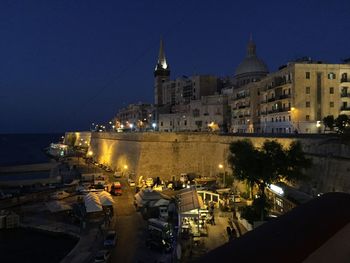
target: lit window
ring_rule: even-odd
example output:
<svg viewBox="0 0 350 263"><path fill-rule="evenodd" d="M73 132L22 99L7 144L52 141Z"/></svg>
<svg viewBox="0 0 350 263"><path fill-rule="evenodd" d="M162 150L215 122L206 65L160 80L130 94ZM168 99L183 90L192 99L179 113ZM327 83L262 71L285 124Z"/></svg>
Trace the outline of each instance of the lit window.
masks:
<svg viewBox="0 0 350 263"><path fill-rule="evenodd" d="M336 79L336 77L335 73L332 72L328 74L328 79L332 79L330 80L335 79Z"/></svg>

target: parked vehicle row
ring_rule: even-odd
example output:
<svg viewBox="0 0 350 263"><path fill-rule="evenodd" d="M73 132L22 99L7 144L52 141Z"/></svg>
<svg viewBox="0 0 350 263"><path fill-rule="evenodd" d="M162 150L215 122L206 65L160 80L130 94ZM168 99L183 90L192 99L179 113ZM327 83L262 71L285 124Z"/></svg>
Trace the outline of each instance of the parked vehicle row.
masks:
<svg viewBox="0 0 350 263"><path fill-rule="evenodd" d="M97 263L101 263L108 262L110 258L111 254L111 249L116 246L117 240L117 234L115 230L109 230L108 232L107 230L106 236L103 243L103 248L97 252L94 262Z"/></svg>

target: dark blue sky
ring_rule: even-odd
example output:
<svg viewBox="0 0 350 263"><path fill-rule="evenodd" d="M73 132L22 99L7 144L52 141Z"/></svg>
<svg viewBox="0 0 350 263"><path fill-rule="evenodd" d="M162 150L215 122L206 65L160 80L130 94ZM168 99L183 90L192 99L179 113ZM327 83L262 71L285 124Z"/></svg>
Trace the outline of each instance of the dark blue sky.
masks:
<svg viewBox="0 0 350 263"><path fill-rule="evenodd" d="M335 63L346 57L350 57L350 1L299 0L289 1L226 1L189 0L167 1L162 0L126 1L91 1L87 0L33 1L1 0L0 8L0 133L25 132L50 132L88 129L91 122L109 121L119 108L135 102L153 102L153 71L157 58L160 34L164 38L166 55L171 68L171 76L199 74L233 75L235 69L245 55L245 48L251 32L256 43L258 56L264 60L272 71L289 60L303 56Z"/></svg>

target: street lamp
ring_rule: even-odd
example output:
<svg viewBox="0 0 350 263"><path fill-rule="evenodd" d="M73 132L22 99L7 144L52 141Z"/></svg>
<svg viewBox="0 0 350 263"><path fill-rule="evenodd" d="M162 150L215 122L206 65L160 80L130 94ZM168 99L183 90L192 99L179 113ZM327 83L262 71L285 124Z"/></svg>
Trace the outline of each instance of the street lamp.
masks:
<svg viewBox="0 0 350 263"><path fill-rule="evenodd" d="M152 126L155 132L156 124L157 123L152 123Z"/></svg>
<svg viewBox="0 0 350 263"><path fill-rule="evenodd" d="M290 114L292 115L290 115L292 123L293 128L295 133L298 133L300 128L299 127L298 111L297 110L295 107L291 107L290 110ZM296 129L295 127L295 122L297 125Z"/></svg>
<svg viewBox="0 0 350 263"><path fill-rule="evenodd" d="M219 169L223 171L223 184L225 187L225 176L224 165L220 163L218 166Z"/></svg>
<svg viewBox="0 0 350 263"><path fill-rule="evenodd" d="M90 170L90 164L92 161L93 151L89 150L87 154L88 158L87 162L88 160L88 170ZM91 159L91 160L88 159L92 158Z"/></svg>
<svg viewBox="0 0 350 263"><path fill-rule="evenodd" d="M125 165L123 166L124 170L124 175L126 175L126 172L128 168L128 165Z"/></svg>

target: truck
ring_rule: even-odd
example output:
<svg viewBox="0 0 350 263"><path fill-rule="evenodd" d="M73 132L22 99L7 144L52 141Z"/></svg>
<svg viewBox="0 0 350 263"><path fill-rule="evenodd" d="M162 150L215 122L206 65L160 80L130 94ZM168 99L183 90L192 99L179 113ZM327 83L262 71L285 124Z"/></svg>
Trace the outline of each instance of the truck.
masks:
<svg viewBox="0 0 350 263"><path fill-rule="evenodd" d="M100 176L103 177L103 173L82 173L81 176L81 181L84 182L91 182L95 183L94 180Z"/></svg>
<svg viewBox="0 0 350 263"><path fill-rule="evenodd" d="M148 221L147 233L146 244L148 247L153 248L159 249L166 252L171 252L173 248L173 244L174 238L172 229L170 224L159 219L155 218L149 218Z"/></svg>

